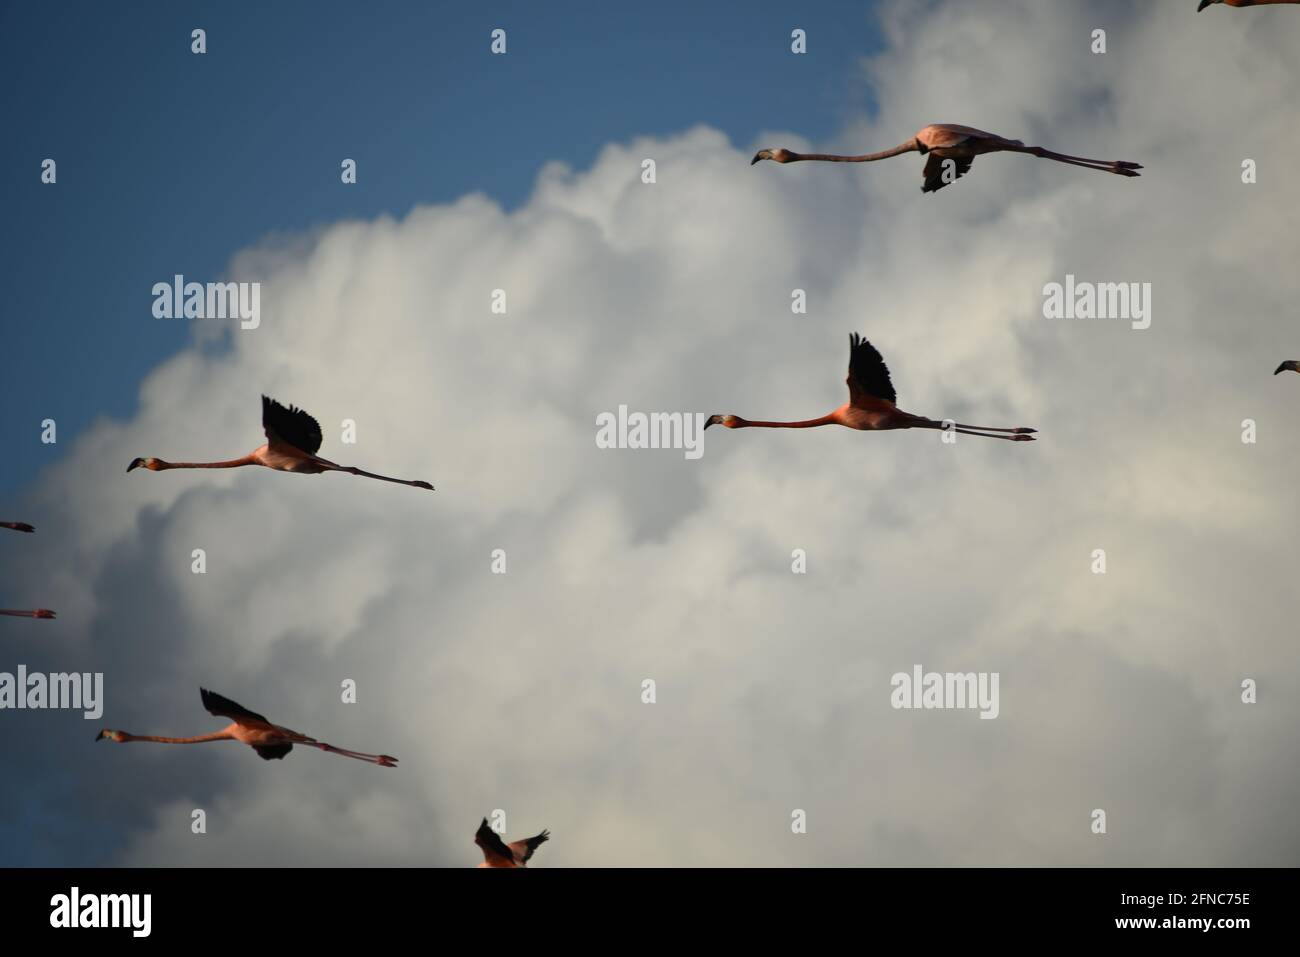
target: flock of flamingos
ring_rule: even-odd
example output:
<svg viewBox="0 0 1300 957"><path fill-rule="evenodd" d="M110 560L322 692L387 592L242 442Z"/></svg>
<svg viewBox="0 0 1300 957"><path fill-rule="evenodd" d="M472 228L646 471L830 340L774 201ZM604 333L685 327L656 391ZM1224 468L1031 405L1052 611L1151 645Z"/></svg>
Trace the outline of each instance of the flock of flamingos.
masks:
<svg viewBox="0 0 1300 957"><path fill-rule="evenodd" d="M936 192L967 173L978 155L1007 151L1127 177L1139 177L1142 166L1133 162L1096 160L1051 151L970 127L950 124L931 124L892 149L862 155L804 154L781 148L759 150L750 163L770 161L782 164L805 161L863 163L915 152L928 157L923 170L922 192ZM1001 428L947 423L898 409L895 390L882 355L870 342L854 333L851 337L848 377L849 401L822 417L797 421L756 421L729 414L709 416L705 427L721 425L727 428L806 428L832 424L863 431L949 428L961 433L1012 441L1034 441L1035 428ZM337 472L433 491L429 482L394 478L331 462L317 455L323 436L317 420L305 411L262 396L264 443L243 457L213 462L171 462L155 457L134 458L126 470L221 469L256 465L279 471L302 474ZM219 731L188 737L137 735L107 728L95 740L184 744L231 740L249 745L264 760L283 759L296 744L386 767L397 767L396 757L342 749L277 724L214 692L200 688L202 706L211 714L232 721ZM524 867L538 846L549 839L549 831L507 845L484 818L473 839L485 857L480 867ZM1200 0L1198 12L1214 5L1242 7L1282 4L1300 4L1300 0ZM30 610L0 609L0 615L44 619L56 618L52 610L41 608ZM34 526L20 522L0 522L0 528L33 534ZM1300 371L1300 360L1285 360L1273 372Z"/></svg>

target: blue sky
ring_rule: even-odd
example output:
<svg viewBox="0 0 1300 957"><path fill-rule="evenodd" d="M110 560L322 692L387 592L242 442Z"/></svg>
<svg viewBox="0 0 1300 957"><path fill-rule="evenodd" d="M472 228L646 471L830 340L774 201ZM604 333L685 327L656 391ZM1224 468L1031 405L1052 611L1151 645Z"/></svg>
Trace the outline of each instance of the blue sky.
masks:
<svg viewBox="0 0 1300 957"><path fill-rule="evenodd" d="M837 1L812 4L765 2L734 4L466 3L5 3L0 10L0 80L6 90L2 144L5 375L0 380L0 447L5 448L0 493L12 495L100 415L121 418L133 413L141 377L189 341L189 327L152 318L150 287L178 273L202 282L221 277L233 253L276 231L297 232L343 219L405 214L413 207L483 191L510 209L527 197L539 168L552 159L587 168L602 145L640 135L664 135L707 122L743 144L765 129L792 129L814 139L832 133L870 94L857 78L860 59L879 45L870 4ZM809 31L809 54L790 55L788 34L795 25ZM489 55L489 33L496 26L508 30L508 55ZM341 185L338 164L347 156L359 162L358 184ZM42 185L39 164L49 156L58 162L58 184ZM57 420L59 445L39 443L39 422ZM207 30L208 53L190 53L190 30Z"/></svg>

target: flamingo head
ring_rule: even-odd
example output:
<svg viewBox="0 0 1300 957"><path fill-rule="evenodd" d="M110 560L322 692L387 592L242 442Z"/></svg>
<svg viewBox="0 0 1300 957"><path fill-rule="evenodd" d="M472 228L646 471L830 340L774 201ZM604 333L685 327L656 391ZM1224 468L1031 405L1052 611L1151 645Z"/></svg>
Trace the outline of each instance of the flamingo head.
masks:
<svg viewBox="0 0 1300 957"><path fill-rule="evenodd" d="M144 467L150 470L157 470L158 460L152 457L147 457L143 458L137 457L131 462L126 471L128 472L140 467Z"/></svg>
<svg viewBox="0 0 1300 957"><path fill-rule="evenodd" d="M704 426L705 430L713 425L721 425L727 428L735 428L739 427L743 420L736 416L728 414L714 414L709 417Z"/></svg>
<svg viewBox="0 0 1300 957"><path fill-rule="evenodd" d="M120 731L109 729L105 729L100 731L95 740L98 741L106 739L119 743L125 742L126 738L125 733Z"/></svg>
<svg viewBox="0 0 1300 957"><path fill-rule="evenodd" d="M485 816L481 824L474 837L474 843L480 847L484 847L484 841L488 840L492 837L493 833Z"/></svg>
<svg viewBox="0 0 1300 957"><path fill-rule="evenodd" d="M793 161L795 154L790 151L783 148L778 148L774 149L765 149L759 150L751 161L751 166L762 160L770 160L779 163L787 163Z"/></svg>

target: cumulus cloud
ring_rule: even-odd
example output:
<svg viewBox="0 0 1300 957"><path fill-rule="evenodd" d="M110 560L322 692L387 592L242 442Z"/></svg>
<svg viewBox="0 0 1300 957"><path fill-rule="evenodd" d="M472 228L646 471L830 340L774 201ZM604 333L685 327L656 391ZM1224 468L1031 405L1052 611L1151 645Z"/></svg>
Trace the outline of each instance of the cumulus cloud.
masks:
<svg viewBox="0 0 1300 957"><path fill-rule="evenodd" d="M866 167L746 165L757 146L811 146L794 130L735 144L708 127L608 146L587 171L545 164L529 201L510 213L482 195L238 252L230 278L263 282L261 328L227 335L207 329L142 383L136 416L94 426L29 493L40 545L0 557L13 594L48 596L61 618L5 648L33 669L106 671L105 725L143 733L192 734L217 726L198 705L200 683L325 741L400 756L396 772L308 752L266 764L236 745L92 747L90 723L62 714L7 713L0 738L25 787L0 793L0 812L39 835L29 863L472 864L477 819L503 807L512 833L554 832L536 864L1294 864L1298 664L1287 625L1295 608L1295 389L1270 369L1300 353L1293 331L1296 128L1282 122L1300 78L1300 28L1287 17L1198 17L1176 4L1047 6L1026 1L886 5L887 48L862 66L880 109L819 148L881 149L933 121L971 124L1062 151L1145 163L1143 178L1129 181L1018 156L980 157L967 180L923 197L917 156ZM700 461L675 452L598 450L594 416L615 409L722 412L774 419L818 416L843 401L848 332L866 333L888 359L905 410L1043 431L1035 446L907 433L709 431ZM259 442L259 393L306 406L323 424L326 457L388 474L432 479L434 494L336 476L298 477L253 470L121 474L136 454L191 461L240 455ZM1042 286L1065 276L1154 284L1153 326L1042 319ZM935 670L1001 672L1001 715L892 710L889 677L918 663ZM1244 677L1260 681L1260 704L1239 703ZM1106 837L1088 832L1092 808L1108 810ZM1108 54L1087 51L1094 27L1108 29ZM793 288L808 290L808 315L790 314ZM209 834L189 833L194 807L208 811ZM1259 184L1239 182L1245 157L1260 163ZM207 550L208 574L190 574L191 549ZM339 703L342 679L358 681L358 704ZM507 291L508 315L489 313L492 289ZM792 809L808 811L808 834L790 834ZM1108 574L1090 573L1092 549L1107 549ZM808 551L808 574L790 574L794 548ZM357 421L357 445L340 444L342 419ZM1244 418L1258 421L1259 443L1241 444ZM658 703L640 703L642 679L656 679ZM639 181L643 158L657 160L657 184ZM507 552L508 574L490 573L495 548Z"/></svg>

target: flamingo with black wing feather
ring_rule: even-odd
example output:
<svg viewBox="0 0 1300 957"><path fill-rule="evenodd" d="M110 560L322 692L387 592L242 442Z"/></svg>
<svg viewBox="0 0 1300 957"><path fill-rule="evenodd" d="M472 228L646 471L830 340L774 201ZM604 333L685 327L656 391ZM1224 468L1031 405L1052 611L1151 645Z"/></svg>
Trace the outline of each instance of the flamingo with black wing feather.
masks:
<svg viewBox="0 0 1300 957"><path fill-rule="evenodd" d="M265 760L282 759L297 745L311 747L385 767L397 767L397 758L388 755L357 752L336 747L290 729L273 724L266 718L216 693L200 688L201 698L204 707L210 714L231 719L233 723L217 732L189 737L172 737L137 735L118 730L104 729L96 736L96 741L108 739L118 743L145 742L184 744L234 740L249 745Z"/></svg>
<svg viewBox="0 0 1300 957"><path fill-rule="evenodd" d="M721 425L731 429L756 427L769 428L808 428L834 424L857 430L876 431L918 428L933 429L949 429L961 433L1014 441L1034 441L1036 429L1023 427L1013 428L984 427L936 420L902 411L896 405L896 395L889 371L881 355L869 341L855 333L851 335L851 356L847 384L849 388L849 402L820 418L798 421L756 421L729 414L710 416L704 426Z"/></svg>
<svg viewBox="0 0 1300 957"><path fill-rule="evenodd" d="M280 471L304 474L317 474L325 472L340 472L430 490L434 487L428 482L393 478L338 464L322 458L316 454L322 443L322 433L318 421L305 411L293 406L286 407L264 395L262 399L263 411L263 425L267 443L238 459L212 462L184 463L169 462L155 457L135 458L128 467L128 472L141 467L153 471L176 469L219 469L257 465Z"/></svg>
<svg viewBox="0 0 1300 957"><path fill-rule="evenodd" d="M549 839L549 830L544 830L535 836L507 844L490 826L484 817L474 839L484 854L484 861L476 866L488 868L519 868L526 867L536 848Z"/></svg>

